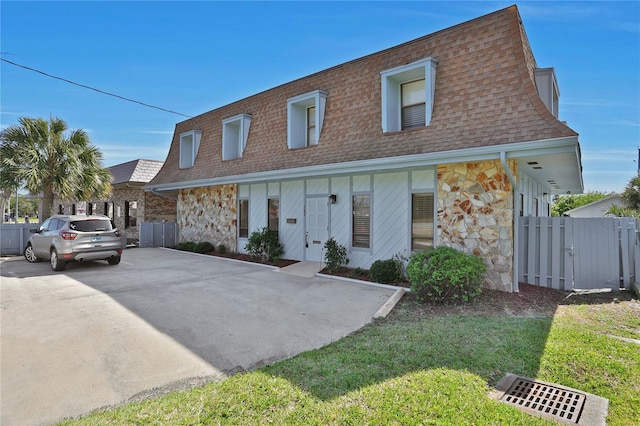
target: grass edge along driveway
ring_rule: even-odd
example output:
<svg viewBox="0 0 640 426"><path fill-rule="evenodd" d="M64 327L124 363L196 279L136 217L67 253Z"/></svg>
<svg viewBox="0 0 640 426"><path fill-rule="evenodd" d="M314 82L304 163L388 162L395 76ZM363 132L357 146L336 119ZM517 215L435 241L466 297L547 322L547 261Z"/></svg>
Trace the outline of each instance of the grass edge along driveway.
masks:
<svg viewBox="0 0 640 426"><path fill-rule="evenodd" d="M533 417L487 397L489 389L507 372L568 386L607 398L610 402L607 423L611 425L640 425L640 345L617 337L640 340L640 303L627 294L621 301L613 294L610 299L596 301L585 296L571 304L559 305L553 316L471 315L461 314L421 317L419 305L410 300L404 299L387 319L379 320L335 343L262 368L189 390L92 414L81 419L65 421L63 425L90 424L323 424L495 424L526 425L549 424L546 420Z"/></svg>

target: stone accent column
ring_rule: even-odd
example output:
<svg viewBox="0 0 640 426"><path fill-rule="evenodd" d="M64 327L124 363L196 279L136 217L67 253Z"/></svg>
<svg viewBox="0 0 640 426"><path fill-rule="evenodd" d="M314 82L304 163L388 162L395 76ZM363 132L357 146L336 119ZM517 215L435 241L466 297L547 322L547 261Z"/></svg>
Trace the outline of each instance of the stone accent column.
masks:
<svg viewBox="0 0 640 426"><path fill-rule="evenodd" d="M237 185L218 185L214 186L186 189L180 190L178 201L178 223L180 234L180 242L192 241L197 242L207 241L217 246L223 244L231 251L236 251L236 235Z"/></svg>
<svg viewBox="0 0 640 426"><path fill-rule="evenodd" d="M509 292L513 291L513 252L514 242L513 223L513 189L499 160L438 165L438 244L450 246L482 257L487 265L487 277L485 287ZM517 176L516 163L510 160L511 171Z"/></svg>

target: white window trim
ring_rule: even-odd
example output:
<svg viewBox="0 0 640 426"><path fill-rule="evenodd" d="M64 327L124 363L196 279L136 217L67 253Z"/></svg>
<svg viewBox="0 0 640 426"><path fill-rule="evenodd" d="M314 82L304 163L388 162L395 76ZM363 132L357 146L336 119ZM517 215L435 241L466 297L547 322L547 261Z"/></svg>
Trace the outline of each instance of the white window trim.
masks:
<svg viewBox="0 0 640 426"><path fill-rule="evenodd" d="M312 145L317 145L320 139L323 123L327 94L328 93L320 90L316 90L288 99L287 102L287 143L289 149L303 148L308 146L307 135L307 108L311 106L315 106L315 120L316 124L315 131L315 141Z"/></svg>
<svg viewBox="0 0 640 426"><path fill-rule="evenodd" d="M251 115L247 114L239 114L239 115L222 120L222 160L229 160L241 158L247 143L248 135L251 122Z"/></svg>
<svg viewBox="0 0 640 426"><path fill-rule="evenodd" d="M201 131L197 130L181 133L179 136L179 168L181 169L190 168L194 166L197 155L199 149L201 138ZM190 151L191 156L190 161L186 161L187 159L182 157L183 151L182 146L183 142L183 138L187 136L192 136L192 145Z"/></svg>
<svg viewBox="0 0 640 426"><path fill-rule="evenodd" d="M425 78L425 87L426 92L425 97L425 126L429 126L432 118L435 90L436 68L438 62L433 58L429 57L427 58L387 70L381 72L381 80L382 128L384 133L397 131L401 131L401 84L407 82L421 78Z"/></svg>

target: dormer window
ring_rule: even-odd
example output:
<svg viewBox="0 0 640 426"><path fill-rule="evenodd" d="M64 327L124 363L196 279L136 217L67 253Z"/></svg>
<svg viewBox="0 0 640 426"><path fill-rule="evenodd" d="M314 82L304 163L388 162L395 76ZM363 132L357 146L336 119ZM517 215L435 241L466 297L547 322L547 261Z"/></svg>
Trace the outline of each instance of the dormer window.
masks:
<svg viewBox="0 0 640 426"><path fill-rule="evenodd" d="M199 148L201 137L201 131L194 131L196 130L180 134L180 149L179 168L189 168L194 166L195 161Z"/></svg>
<svg viewBox="0 0 640 426"><path fill-rule="evenodd" d="M316 136L316 119L315 115L316 111L316 106L312 106L307 108L306 120L307 126L307 135L306 146L315 145L317 141Z"/></svg>
<svg viewBox="0 0 640 426"><path fill-rule="evenodd" d="M554 116L558 119L559 113L559 90L554 68L539 68L534 70L535 81L538 92L543 102Z"/></svg>
<svg viewBox="0 0 640 426"><path fill-rule="evenodd" d="M417 127L424 127L426 118L425 111L426 105L425 78L414 81L401 84L401 126L402 130Z"/></svg>
<svg viewBox="0 0 640 426"><path fill-rule="evenodd" d="M327 94L328 93L318 90L291 98L287 100L288 108L288 129L287 140L289 149L293 149L302 148L318 144L322 130Z"/></svg>
<svg viewBox="0 0 640 426"><path fill-rule="evenodd" d="M223 144L222 154L223 160L230 160L242 157L247 141L251 120L251 116L247 114L241 114L222 121L222 146Z"/></svg>
<svg viewBox="0 0 640 426"><path fill-rule="evenodd" d="M435 91L435 81L437 61L431 57L422 60L381 72L382 98L382 126L383 132L392 132L429 125L432 117Z"/></svg>

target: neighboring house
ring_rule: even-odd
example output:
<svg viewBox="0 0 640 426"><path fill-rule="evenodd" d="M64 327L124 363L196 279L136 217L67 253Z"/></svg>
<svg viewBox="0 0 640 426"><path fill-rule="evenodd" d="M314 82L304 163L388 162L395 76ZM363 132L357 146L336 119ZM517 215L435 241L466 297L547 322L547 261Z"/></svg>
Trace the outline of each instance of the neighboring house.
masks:
<svg viewBox="0 0 640 426"><path fill-rule="evenodd" d="M548 215L551 194L583 192L578 134L558 119L558 88L553 68L539 68L532 54L516 5L478 18L279 86L178 123L166 161L146 190L178 195L178 223L181 241L209 241L242 252L251 232L267 226L278 231L287 259L323 261L323 245L331 236L348 249L349 266L368 268L375 260L439 245L449 245L483 257L488 267L487 286L506 291L518 290L514 267L514 224L518 215Z"/></svg>
<svg viewBox="0 0 640 426"><path fill-rule="evenodd" d="M150 192L145 192L143 188L158 172L162 166L162 161L139 159L109 167L108 169L112 176L112 193L109 199L95 200L72 203L64 203L56 200L54 206L55 213L78 214L102 214L110 217L117 227L126 235L128 243L136 243L139 239L139 223L145 221L176 221L176 199L165 195L157 195Z"/></svg>
<svg viewBox="0 0 640 426"><path fill-rule="evenodd" d="M614 204L620 207L624 207L625 203L622 198L622 194L614 194L609 196L570 210L566 211L564 215L576 218L585 218L608 217L608 216L615 217L612 215L608 215L607 212Z"/></svg>

